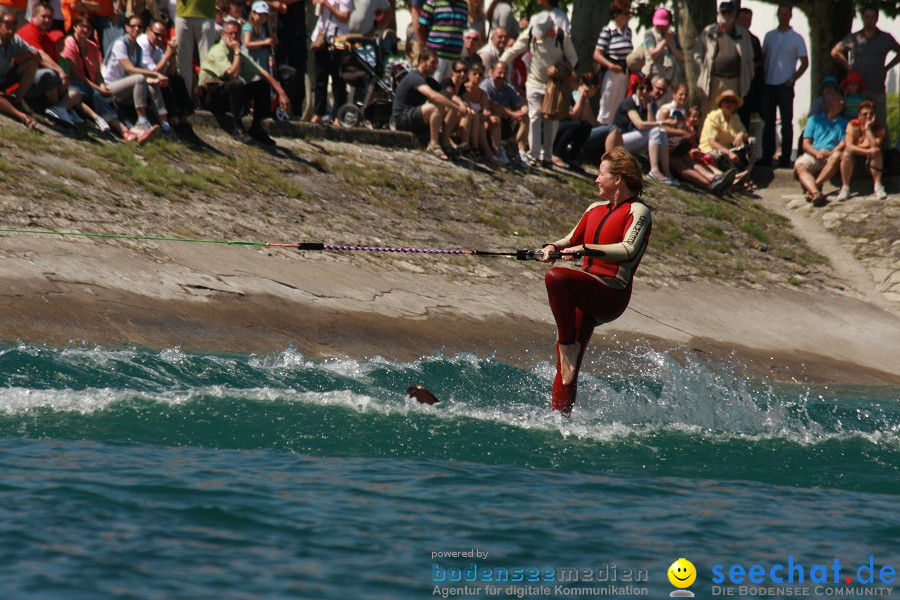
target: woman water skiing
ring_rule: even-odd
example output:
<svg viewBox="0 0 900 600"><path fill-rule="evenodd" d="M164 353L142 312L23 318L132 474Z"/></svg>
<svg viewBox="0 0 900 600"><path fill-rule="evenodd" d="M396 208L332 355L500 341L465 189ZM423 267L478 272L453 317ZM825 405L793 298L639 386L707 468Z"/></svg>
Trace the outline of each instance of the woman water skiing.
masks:
<svg viewBox="0 0 900 600"><path fill-rule="evenodd" d="M542 262L553 262L550 253L561 253L563 260L574 260L576 253L583 253L581 269L554 267L547 272L545 278L549 301L557 326L557 370L552 389L552 408L568 416L574 404L577 388L577 377L587 345L596 326L614 321L625 311L631 296L633 277L647 246L651 230L651 212L640 199L644 187L640 164L625 148L615 148L603 154L596 180L600 201L590 205L572 231L565 237L544 247Z"/></svg>

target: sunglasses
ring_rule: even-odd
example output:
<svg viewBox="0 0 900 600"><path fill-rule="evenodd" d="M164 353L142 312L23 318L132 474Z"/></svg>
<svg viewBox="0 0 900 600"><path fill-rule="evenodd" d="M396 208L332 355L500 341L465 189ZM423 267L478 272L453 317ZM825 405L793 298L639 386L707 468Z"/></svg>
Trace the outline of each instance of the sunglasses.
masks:
<svg viewBox="0 0 900 600"><path fill-rule="evenodd" d="M459 74L463 74L467 73L467 69L453 69L453 72Z"/></svg>

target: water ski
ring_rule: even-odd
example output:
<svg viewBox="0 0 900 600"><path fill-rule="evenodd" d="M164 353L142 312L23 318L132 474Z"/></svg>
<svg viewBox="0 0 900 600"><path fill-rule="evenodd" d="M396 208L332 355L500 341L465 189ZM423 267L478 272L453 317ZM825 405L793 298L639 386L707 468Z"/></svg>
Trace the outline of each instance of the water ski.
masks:
<svg viewBox="0 0 900 600"><path fill-rule="evenodd" d="M411 385L406 390L408 395L415 398L420 403L431 405L439 402L432 392L420 385Z"/></svg>

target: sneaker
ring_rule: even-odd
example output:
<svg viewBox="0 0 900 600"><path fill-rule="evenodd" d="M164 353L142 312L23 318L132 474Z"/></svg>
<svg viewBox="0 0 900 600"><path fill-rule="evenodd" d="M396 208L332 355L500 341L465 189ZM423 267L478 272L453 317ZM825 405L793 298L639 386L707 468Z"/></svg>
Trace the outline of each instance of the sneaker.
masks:
<svg viewBox="0 0 900 600"><path fill-rule="evenodd" d="M526 153L523 158L527 166L533 168L539 168L541 165L540 161L531 155Z"/></svg>
<svg viewBox="0 0 900 600"><path fill-rule="evenodd" d="M876 199L882 200L887 198L887 194L885 189L883 185L879 184L874 187L874 195Z"/></svg>
<svg viewBox="0 0 900 600"><path fill-rule="evenodd" d="M846 186L843 186L840 191L837 197L837 201L847 201L850 197L850 188Z"/></svg>
<svg viewBox="0 0 900 600"><path fill-rule="evenodd" d="M553 170L554 166L554 163L550 160L542 160L540 164L541 167L548 170Z"/></svg>
<svg viewBox="0 0 900 600"><path fill-rule="evenodd" d="M158 125L153 125L139 123L132 128L132 132L137 136L135 141L140 145L141 145L158 135L160 129Z"/></svg>
<svg viewBox="0 0 900 600"><path fill-rule="evenodd" d="M251 126L248 131L250 137L259 143L268 146L275 146L276 144L275 140L271 138L260 124L256 124Z"/></svg>
<svg viewBox="0 0 900 600"><path fill-rule="evenodd" d="M98 116L95 120L95 123L98 129L102 133L108 133L111 129L107 121L103 118Z"/></svg>

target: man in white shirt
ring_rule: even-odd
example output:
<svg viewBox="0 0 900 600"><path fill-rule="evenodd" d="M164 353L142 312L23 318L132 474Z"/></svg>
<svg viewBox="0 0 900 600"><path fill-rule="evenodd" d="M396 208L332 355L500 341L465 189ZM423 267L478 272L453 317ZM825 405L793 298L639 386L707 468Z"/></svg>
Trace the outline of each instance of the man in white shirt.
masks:
<svg viewBox="0 0 900 600"><path fill-rule="evenodd" d="M764 124L762 144L762 158L757 164L770 167L775 150L776 108L781 115L781 154L778 165L783 168L792 168L790 159L793 142L793 105L795 93L794 89L795 83L808 68L809 60L805 40L791 27L792 9L789 4L780 4L777 10L778 27L764 35L763 52L765 56L764 73L764 83L761 108Z"/></svg>
<svg viewBox="0 0 900 600"><path fill-rule="evenodd" d="M159 20L152 20L145 31L137 37L137 43L141 50L141 66L146 70L165 75L168 79L168 84L160 87L164 102L168 111L168 120L171 125L170 129L164 129L164 133L171 136L173 131L180 138L192 143L202 143L195 134L188 120L188 116L193 112L193 103L184 80L177 72L177 43L174 37L169 38L167 26Z"/></svg>

